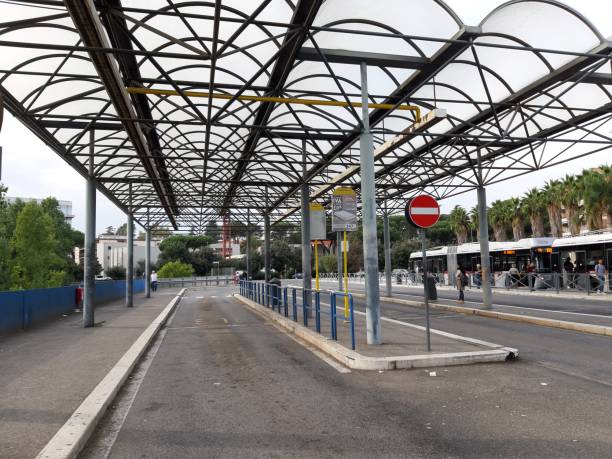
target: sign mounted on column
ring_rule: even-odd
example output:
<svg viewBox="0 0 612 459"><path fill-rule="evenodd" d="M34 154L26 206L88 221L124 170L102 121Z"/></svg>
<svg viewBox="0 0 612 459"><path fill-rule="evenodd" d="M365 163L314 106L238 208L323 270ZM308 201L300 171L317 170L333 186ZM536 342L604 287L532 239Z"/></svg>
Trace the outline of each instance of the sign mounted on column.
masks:
<svg viewBox="0 0 612 459"><path fill-rule="evenodd" d="M342 187L335 189L332 195L332 231L355 231L357 228L357 198L356 193L353 189L346 187Z"/></svg>
<svg viewBox="0 0 612 459"><path fill-rule="evenodd" d="M320 204L316 203L311 203L309 207L310 212L310 240L322 240L326 239L326 216L324 207Z"/></svg>
<svg viewBox="0 0 612 459"><path fill-rule="evenodd" d="M405 209L405 217L409 224L418 228L428 228L436 224L440 217L440 209L439 205L435 199L428 195L419 195L409 200Z"/></svg>

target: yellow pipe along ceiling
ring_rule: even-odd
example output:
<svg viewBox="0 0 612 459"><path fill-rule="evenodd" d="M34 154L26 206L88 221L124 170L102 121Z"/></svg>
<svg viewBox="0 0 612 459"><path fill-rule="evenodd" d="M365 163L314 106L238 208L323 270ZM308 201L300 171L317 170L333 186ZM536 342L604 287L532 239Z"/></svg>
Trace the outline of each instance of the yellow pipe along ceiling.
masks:
<svg viewBox="0 0 612 459"><path fill-rule="evenodd" d="M265 102L284 104L323 106L344 107L350 107L358 108L362 107L362 102L352 102L333 100L327 100L263 96L245 95L235 95L220 93L215 93L192 91L182 91L136 87L127 87L127 92L131 94L139 94L165 96L175 96L196 97L229 100L234 99L242 101ZM408 110L416 113L416 122L420 121L421 117L420 107L411 105L399 104L401 105L378 103L369 103L367 107L372 109L395 110Z"/></svg>

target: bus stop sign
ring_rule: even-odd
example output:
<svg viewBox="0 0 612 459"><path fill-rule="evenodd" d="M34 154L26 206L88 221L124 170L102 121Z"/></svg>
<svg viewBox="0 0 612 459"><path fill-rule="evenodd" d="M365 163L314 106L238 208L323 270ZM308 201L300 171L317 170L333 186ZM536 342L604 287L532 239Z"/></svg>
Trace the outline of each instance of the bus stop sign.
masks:
<svg viewBox="0 0 612 459"><path fill-rule="evenodd" d="M419 195L408 201L405 210L405 215L408 223L418 228L428 228L434 225L438 222L440 215L440 209L439 205L435 199L428 195Z"/></svg>

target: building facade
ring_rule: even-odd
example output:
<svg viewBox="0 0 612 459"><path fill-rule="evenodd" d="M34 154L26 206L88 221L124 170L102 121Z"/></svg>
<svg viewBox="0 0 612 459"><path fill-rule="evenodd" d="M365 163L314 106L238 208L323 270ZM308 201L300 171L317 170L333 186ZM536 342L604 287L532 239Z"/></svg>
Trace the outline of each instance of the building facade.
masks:
<svg viewBox="0 0 612 459"><path fill-rule="evenodd" d="M96 250L98 261L102 267L104 274L109 268L118 267L127 268L128 253L127 246L127 236L111 235L100 235L97 240L96 245ZM140 261L145 259L146 245L146 241L134 240L134 246L133 250L134 254L134 267ZM160 241L156 240L151 240L151 261L153 264L157 263L160 252L159 245Z"/></svg>

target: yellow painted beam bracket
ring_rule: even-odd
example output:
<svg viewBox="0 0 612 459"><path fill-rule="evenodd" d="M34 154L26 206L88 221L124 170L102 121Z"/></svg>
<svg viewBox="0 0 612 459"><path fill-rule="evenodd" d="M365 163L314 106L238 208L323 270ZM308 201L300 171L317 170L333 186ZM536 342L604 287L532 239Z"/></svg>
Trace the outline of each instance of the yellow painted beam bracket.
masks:
<svg viewBox="0 0 612 459"><path fill-rule="evenodd" d="M333 100L327 100L296 98L244 95L234 95L222 93L216 93L192 91L182 91L136 87L127 87L127 92L131 94L139 94L165 96L178 96L229 100L234 99L242 101L265 102L284 104L320 106L349 107L360 108L363 104L360 102L352 102ZM370 103L367 107L372 109L393 110L406 110L415 112L417 122L421 120L421 112L419 106L400 104Z"/></svg>

